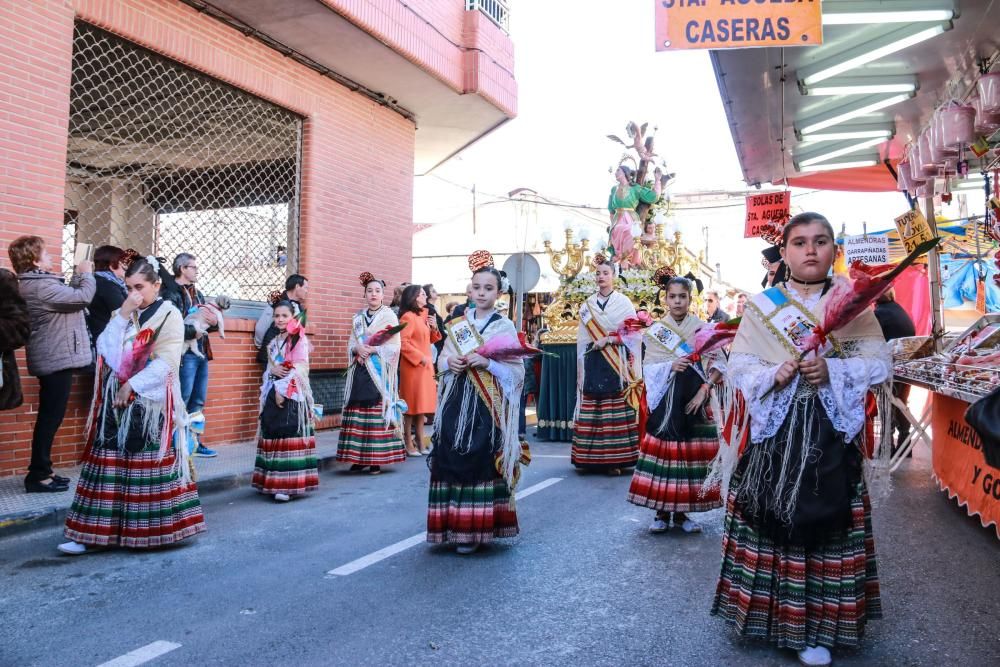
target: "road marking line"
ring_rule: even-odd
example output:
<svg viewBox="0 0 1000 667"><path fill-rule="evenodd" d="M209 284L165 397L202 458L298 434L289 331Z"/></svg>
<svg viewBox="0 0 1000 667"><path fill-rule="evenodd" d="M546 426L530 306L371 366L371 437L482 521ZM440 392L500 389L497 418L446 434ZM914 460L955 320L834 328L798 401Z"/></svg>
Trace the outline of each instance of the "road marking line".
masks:
<svg viewBox="0 0 1000 667"><path fill-rule="evenodd" d="M97 667L136 667L181 647L182 645L177 643L160 640L154 642L109 661L101 664Z"/></svg>
<svg viewBox="0 0 1000 667"><path fill-rule="evenodd" d="M350 562L347 564L327 572L328 575L337 576L346 576L354 573L412 547L426 540L426 532L423 532Z"/></svg>
<svg viewBox="0 0 1000 667"><path fill-rule="evenodd" d="M558 477L552 477L554 478L549 478L532 486L515 493L515 498L518 500L522 499L557 483L563 481L564 478Z"/></svg>
<svg viewBox="0 0 1000 667"><path fill-rule="evenodd" d="M327 572L327 576L345 576L353 574L372 565L426 541L426 532L422 532L364 556ZM565 479L556 477L544 480L515 494L515 498L519 500L551 486Z"/></svg>

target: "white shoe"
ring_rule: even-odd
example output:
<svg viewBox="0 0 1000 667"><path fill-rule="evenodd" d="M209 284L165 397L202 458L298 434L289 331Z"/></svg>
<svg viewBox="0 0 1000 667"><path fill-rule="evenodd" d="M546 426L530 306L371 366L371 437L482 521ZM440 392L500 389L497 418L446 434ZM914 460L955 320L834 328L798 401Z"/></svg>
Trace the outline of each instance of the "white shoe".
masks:
<svg viewBox="0 0 1000 667"><path fill-rule="evenodd" d="M832 664L832 659L830 651L826 647L820 646L816 646L807 648L798 652L798 659L801 664L811 667L818 667Z"/></svg>
<svg viewBox="0 0 1000 667"><path fill-rule="evenodd" d="M649 527L649 532L656 534L667 532L669 530L669 526L668 522L659 517L656 517Z"/></svg>
<svg viewBox="0 0 1000 667"><path fill-rule="evenodd" d="M82 555L88 552L87 546L83 544L71 541L61 544L56 548L61 552L68 555Z"/></svg>
<svg viewBox="0 0 1000 667"><path fill-rule="evenodd" d="M274 494L274 499L279 502L286 502L290 501L291 497L287 494L282 493Z"/></svg>
<svg viewBox="0 0 1000 667"><path fill-rule="evenodd" d="M462 544L458 545L456 549L456 553L463 555L469 555L474 553L480 548L480 543L473 543L469 544Z"/></svg>
<svg viewBox="0 0 1000 667"><path fill-rule="evenodd" d="M682 524L682 530L686 533L702 533L702 527L697 523L687 518Z"/></svg>

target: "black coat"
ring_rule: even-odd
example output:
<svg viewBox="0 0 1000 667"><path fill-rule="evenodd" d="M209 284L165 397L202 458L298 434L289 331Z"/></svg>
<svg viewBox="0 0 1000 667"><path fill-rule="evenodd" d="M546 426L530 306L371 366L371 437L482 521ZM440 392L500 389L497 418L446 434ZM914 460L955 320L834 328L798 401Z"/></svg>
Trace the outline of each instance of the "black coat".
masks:
<svg viewBox="0 0 1000 667"><path fill-rule="evenodd" d="M894 300L882 303L878 303L874 309L875 315L883 332L884 338L888 341L904 337L911 337L916 335L914 323L906 311Z"/></svg>
<svg viewBox="0 0 1000 667"><path fill-rule="evenodd" d="M0 269L0 355L3 361L0 365L3 381L0 391L0 410L14 409L22 404L23 397L18 369L14 351L26 344L31 333L31 326L27 306L19 291L17 278L14 274L4 269Z"/></svg>
<svg viewBox="0 0 1000 667"><path fill-rule="evenodd" d="M86 321L92 342L96 345L97 339L109 323L112 314L122 306L126 296L126 290L117 283L99 274L95 274L96 284L95 295L87 309Z"/></svg>

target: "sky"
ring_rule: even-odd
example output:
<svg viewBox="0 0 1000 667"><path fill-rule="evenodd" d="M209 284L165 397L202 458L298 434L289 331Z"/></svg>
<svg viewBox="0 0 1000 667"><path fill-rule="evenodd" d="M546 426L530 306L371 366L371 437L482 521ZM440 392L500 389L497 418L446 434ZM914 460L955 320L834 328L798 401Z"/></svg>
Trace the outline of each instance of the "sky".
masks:
<svg viewBox="0 0 1000 667"><path fill-rule="evenodd" d="M518 87L518 116L428 175L415 180L414 223L439 224L469 219L472 203L470 188L475 183L480 203L525 186L553 200L603 208L614 180L609 170L617 166L624 149L606 138L608 134L624 135L628 120L656 127L656 150L677 175L671 190L676 193L718 189L743 190L745 186L707 51L655 52L652 0L583 1L523 0L511 3L510 33L514 44ZM762 274L759 251L766 245L760 239L742 239L744 207L738 205L694 213L677 209L674 217L693 251L702 249L707 230L710 264L720 263L723 279L748 289L759 283ZM887 229L908 207L899 193L842 193L793 190L792 209L819 211L850 234ZM520 228L501 251L538 249L540 235ZM440 252L472 252L478 240L470 234L450 236L453 247ZM544 212L547 216L579 221L581 211L566 210ZM585 212L596 220L608 219L602 211Z"/></svg>

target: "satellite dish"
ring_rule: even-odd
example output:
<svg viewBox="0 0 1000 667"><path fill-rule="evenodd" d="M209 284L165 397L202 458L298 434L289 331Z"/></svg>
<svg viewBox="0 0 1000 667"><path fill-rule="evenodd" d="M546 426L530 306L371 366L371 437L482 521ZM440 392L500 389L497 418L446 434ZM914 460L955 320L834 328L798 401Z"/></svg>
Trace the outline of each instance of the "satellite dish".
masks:
<svg viewBox="0 0 1000 667"><path fill-rule="evenodd" d="M537 286L541 274L540 267L536 259L530 253L517 253L509 257L504 263L502 269L507 275L512 288L515 292L528 292Z"/></svg>

